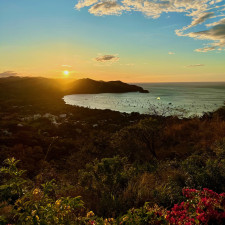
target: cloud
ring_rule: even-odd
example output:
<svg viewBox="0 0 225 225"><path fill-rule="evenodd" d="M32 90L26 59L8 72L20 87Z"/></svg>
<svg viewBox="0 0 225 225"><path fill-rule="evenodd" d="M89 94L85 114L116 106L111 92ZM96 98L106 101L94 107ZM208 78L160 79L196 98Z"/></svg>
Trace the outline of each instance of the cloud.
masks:
<svg viewBox="0 0 225 225"><path fill-rule="evenodd" d="M101 63L110 62L110 63L119 61L119 57L115 55L104 55L102 56L96 57L94 60Z"/></svg>
<svg viewBox="0 0 225 225"><path fill-rule="evenodd" d="M75 7L75 8L79 10L80 9L84 7L87 7L92 5L99 2L97 1L99 0L79 0Z"/></svg>
<svg viewBox="0 0 225 225"><path fill-rule="evenodd" d="M192 22L190 26L189 27L189 28L195 26L199 24L201 24L207 20L208 19L212 17L213 17L214 13L215 12L205 12L195 17Z"/></svg>
<svg viewBox="0 0 225 225"><path fill-rule="evenodd" d="M169 55L174 55L176 53L169 51L171 52L168 52Z"/></svg>
<svg viewBox="0 0 225 225"><path fill-rule="evenodd" d="M71 68L73 66L67 65L60 65L63 67L67 67Z"/></svg>
<svg viewBox="0 0 225 225"><path fill-rule="evenodd" d="M194 50L197 52L206 52L215 50L217 48L214 46L210 47L206 47L197 49Z"/></svg>
<svg viewBox="0 0 225 225"><path fill-rule="evenodd" d="M197 0L199 1L193 0L78 0L78 2L75 6L76 9L79 9L90 6L92 8L96 6L97 8L101 6L106 6L102 8L103 13L99 15L112 15L110 8L114 8L114 12L116 11L118 12L114 14L119 14L125 11L137 11L141 12L147 16L154 18L160 17L162 13L175 12L186 12L193 15L199 15L199 12L203 12L207 9L209 5L212 7L212 5L218 3L209 4L210 0ZM95 12L89 10L90 14Z"/></svg>
<svg viewBox="0 0 225 225"><path fill-rule="evenodd" d="M225 22L225 18L224 18L220 20L209 24L206 24L206 27L210 27L218 25Z"/></svg>
<svg viewBox="0 0 225 225"><path fill-rule="evenodd" d="M18 73L17 73L13 71L6 71L1 73L0 74L0 78L8 77L13 76L18 76Z"/></svg>
<svg viewBox="0 0 225 225"><path fill-rule="evenodd" d="M90 13L98 16L107 15L118 15L122 14L122 12L127 8L117 3L117 1L103 1L105 2L100 2L91 7L89 10Z"/></svg>
<svg viewBox="0 0 225 225"><path fill-rule="evenodd" d="M216 50L214 49L220 50L224 50L225 48L225 19L222 19L216 23L216 25L211 28L210 29L197 32L191 32L187 34L183 35L184 36L188 36L197 39L204 40L208 40L213 41L205 47L194 50L197 52L206 52Z"/></svg>
<svg viewBox="0 0 225 225"><path fill-rule="evenodd" d="M203 64L194 64L192 65L185 66L190 68L191 67L201 67L206 65Z"/></svg>
<svg viewBox="0 0 225 225"><path fill-rule="evenodd" d="M89 8L88 12L97 16L112 15L120 15L123 13L134 11L143 13L147 17L155 19L159 18L162 14L169 13L181 13L186 16L191 18L190 24L179 29L175 31L176 35L181 36L187 36L191 38L212 41L207 47L196 49L197 52L205 52L215 50L225 50L225 44L223 35L213 34L213 32L224 29L224 27L219 28L216 26L222 26L221 24L225 19L224 9L225 5L223 2L225 0L78 0L78 2L75 7L75 8L79 10L83 8L88 7ZM198 32L188 31L196 27L201 27L203 26L208 27L212 27L211 29L203 31ZM212 23L205 24L208 20L214 20ZM221 22L218 18L222 18Z"/></svg>

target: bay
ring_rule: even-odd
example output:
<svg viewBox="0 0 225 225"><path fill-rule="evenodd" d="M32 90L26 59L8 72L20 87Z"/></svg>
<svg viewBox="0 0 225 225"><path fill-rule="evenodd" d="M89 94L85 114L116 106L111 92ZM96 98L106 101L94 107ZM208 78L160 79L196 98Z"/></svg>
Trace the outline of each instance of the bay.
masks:
<svg viewBox="0 0 225 225"><path fill-rule="evenodd" d="M140 86L149 91L149 93L140 93L134 92L117 94L113 93L91 94L77 94L64 96L64 100L66 104L74 105L94 109L109 109L111 110L129 113L134 112L138 112L144 114L155 114L167 116L170 115L176 115L184 117L199 116L206 112L211 112L224 105L225 97L225 82L202 83L198 82L196 83L136 83L136 85Z"/></svg>

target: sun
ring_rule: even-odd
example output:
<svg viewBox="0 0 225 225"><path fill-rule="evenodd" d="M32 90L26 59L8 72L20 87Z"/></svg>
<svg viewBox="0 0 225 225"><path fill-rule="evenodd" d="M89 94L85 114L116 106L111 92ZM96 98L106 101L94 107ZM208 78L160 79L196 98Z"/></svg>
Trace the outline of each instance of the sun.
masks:
<svg viewBox="0 0 225 225"><path fill-rule="evenodd" d="M65 70L64 72L63 70L63 74L66 76L70 75L69 74L69 71Z"/></svg>

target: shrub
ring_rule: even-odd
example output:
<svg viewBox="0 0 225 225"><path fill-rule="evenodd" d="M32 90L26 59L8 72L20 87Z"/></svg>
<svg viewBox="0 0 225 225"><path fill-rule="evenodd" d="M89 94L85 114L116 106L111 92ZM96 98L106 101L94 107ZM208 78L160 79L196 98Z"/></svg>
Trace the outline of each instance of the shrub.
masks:
<svg viewBox="0 0 225 225"><path fill-rule="evenodd" d="M171 209L167 210L166 208L146 202L143 207L137 209L131 208L125 215L109 218L98 217L93 211L89 211L85 216L84 204L80 197L61 197L57 194L58 188L54 180L41 185L37 186L23 178L24 171L18 170L16 166L18 162L14 158L5 160L6 167L1 168L2 177L4 178L0 187L1 193L1 209L0 224L41 225L56 224L75 225L115 225L119 224L130 225L161 225L165 224L172 225L204 225L208 224L215 225L220 225L225 224L225 193L219 194L209 189L205 188L201 190L186 188L183 189L183 194L186 199L182 202L173 205ZM105 206L107 209L118 210L117 213L122 211L120 207L120 197L115 195L118 206L112 196L114 188L119 188L116 190L123 190L124 181L127 181L132 170L126 163L126 159L115 157L108 159L103 159L101 162L97 161L93 164L89 165L89 169L92 167L89 179L91 182L95 181L97 185L102 185L103 191L101 196L103 201L107 202ZM164 195L168 194L170 188L165 188ZM107 194L106 191L110 191L110 198ZM174 182L178 179L175 177ZM181 181L179 177L178 183Z"/></svg>
<svg viewBox="0 0 225 225"><path fill-rule="evenodd" d="M174 225L183 224L189 225L194 224L221 224L221 225L225 223L225 197L225 193L219 194L216 193L211 190L205 188L201 191L194 189L183 189L183 194L187 197L187 201L180 204L175 204L171 211L168 211L166 218L169 223Z"/></svg>
<svg viewBox="0 0 225 225"><path fill-rule="evenodd" d="M187 159L182 163L182 167L185 172L187 173L189 178L186 183L187 186L199 189L206 187L214 190L218 192L222 192L225 191L225 167L224 160L213 159L213 158L207 156L205 157L201 155L193 155Z"/></svg>
<svg viewBox="0 0 225 225"><path fill-rule="evenodd" d="M79 170L79 182L82 187L88 192L89 192L93 199L97 199L99 204L96 208L97 212L102 215L106 216L110 216L114 215L122 210L123 210L123 203L120 197L123 191L127 187L129 180L135 175L135 170L128 162L127 158L122 158L117 156L113 158L104 158L100 161L96 160L92 163L87 164L85 170ZM96 200L93 204L96 205Z"/></svg>
<svg viewBox="0 0 225 225"><path fill-rule="evenodd" d="M1 168L0 172L3 174L4 179L0 187L1 195L1 202L5 204L0 207L6 208L10 206L11 213L11 217L7 218L1 217L0 220L1 224L5 224L4 220L5 221L20 224L73 224L71 221L75 221L74 222L74 225L78 219L79 212L83 207L83 202L80 197L71 198L71 197L57 197L56 193L57 187L54 180L41 185L40 187L34 187L32 184L28 185L28 181L22 177L25 171L17 169L16 165L18 162L14 158L5 160L6 167Z"/></svg>
<svg viewBox="0 0 225 225"><path fill-rule="evenodd" d="M154 207L149 207L151 206L147 203L145 203L144 207L142 207L138 209L133 209L129 210L127 214L123 216L120 220L120 224L129 225L136 224L143 225L147 224L152 225L160 225L167 224L167 222L165 218L166 216L166 210L155 205Z"/></svg>

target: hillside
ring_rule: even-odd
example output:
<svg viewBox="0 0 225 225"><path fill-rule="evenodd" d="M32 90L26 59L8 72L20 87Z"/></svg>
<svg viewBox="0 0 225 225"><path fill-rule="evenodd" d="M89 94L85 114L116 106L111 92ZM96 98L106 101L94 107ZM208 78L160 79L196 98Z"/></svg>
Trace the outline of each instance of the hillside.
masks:
<svg viewBox="0 0 225 225"><path fill-rule="evenodd" d="M63 96L67 94L79 94L108 93L113 93L136 92L140 92L144 93L148 92L142 88L134 85L130 85L119 81L111 81L109 82L97 81L89 79L82 79L73 81L69 80L57 79L53 79L37 77L9 77L5 78L0 78L0 93L2 98L9 97L25 97L23 98L32 97L36 98L45 97L56 97Z"/></svg>
<svg viewBox="0 0 225 225"><path fill-rule="evenodd" d="M0 91L1 97L39 97L43 95L53 95L58 96L63 94L64 83L63 85L61 85L59 80L54 79L50 79L38 77L8 77L6 78L1 78L0 81Z"/></svg>
<svg viewBox="0 0 225 225"><path fill-rule="evenodd" d="M77 93L79 94L83 93L81 94L108 93L117 93L134 92L147 93L149 92L140 87L135 85L131 85L120 81L111 81L107 82L101 81L97 81L90 79L79 79L81 80L77 80L72 83L70 88L68 91L68 93L73 94Z"/></svg>
<svg viewBox="0 0 225 225"><path fill-rule="evenodd" d="M184 224L196 217L196 224L224 224L225 174L225 107L201 117L180 119L176 117L165 117L154 115L144 115L136 113L127 114L109 110L100 110L68 105L61 98L61 94L78 92L85 88L89 91L105 90L97 82L85 79L68 83L64 80L54 80L43 78L12 78L0 79L0 219L0 224L23 224L25 217L28 224L78 224L115 225L120 224L127 225L168 224L168 225ZM123 82L106 82L110 88L111 83L123 86ZM202 206L201 216L195 217ZM194 193L196 199L190 199ZM95 83L94 87L86 86Z"/></svg>

